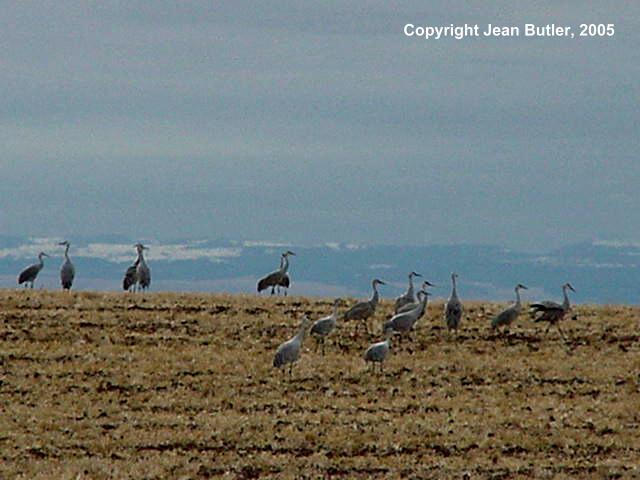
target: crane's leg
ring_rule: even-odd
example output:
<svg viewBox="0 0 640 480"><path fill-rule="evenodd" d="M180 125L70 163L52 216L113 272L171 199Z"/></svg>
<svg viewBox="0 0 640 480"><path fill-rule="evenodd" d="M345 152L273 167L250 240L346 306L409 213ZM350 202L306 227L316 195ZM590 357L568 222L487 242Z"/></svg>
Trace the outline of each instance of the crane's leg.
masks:
<svg viewBox="0 0 640 480"><path fill-rule="evenodd" d="M292 369L293 363L290 363L289 370L289 377L291 381L292 378Z"/></svg>
<svg viewBox="0 0 640 480"><path fill-rule="evenodd" d="M322 343L322 356L325 356L325 340L323 336Z"/></svg>
<svg viewBox="0 0 640 480"><path fill-rule="evenodd" d="M286 287L284 290L284 296L286 297L288 293L288 289Z"/></svg>
<svg viewBox="0 0 640 480"><path fill-rule="evenodd" d="M275 287L272 287L271 291L271 295L274 295L275 293Z"/></svg>
<svg viewBox="0 0 640 480"><path fill-rule="evenodd" d="M559 323L556 324L556 325L560 334L562 338L565 343L567 342L567 339L562 330Z"/></svg>

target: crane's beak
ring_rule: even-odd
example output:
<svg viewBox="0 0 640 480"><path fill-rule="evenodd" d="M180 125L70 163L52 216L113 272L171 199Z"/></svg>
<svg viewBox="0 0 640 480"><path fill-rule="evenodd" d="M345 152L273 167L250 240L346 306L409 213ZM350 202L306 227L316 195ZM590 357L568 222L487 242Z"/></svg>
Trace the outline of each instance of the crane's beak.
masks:
<svg viewBox="0 0 640 480"><path fill-rule="evenodd" d="M569 284L567 284L568 288L572 291L575 292L575 289Z"/></svg>
<svg viewBox="0 0 640 480"><path fill-rule="evenodd" d="M425 280L423 283L424 286L432 287L436 287L437 289L437 285L435 285L431 283L430 282Z"/></svg>
<svg viewBox="0 0 640 480"><path fill-rule="evenodd" d="M416 272L412 272L414 276L418 277L422 277L422 275Z"/></svg>

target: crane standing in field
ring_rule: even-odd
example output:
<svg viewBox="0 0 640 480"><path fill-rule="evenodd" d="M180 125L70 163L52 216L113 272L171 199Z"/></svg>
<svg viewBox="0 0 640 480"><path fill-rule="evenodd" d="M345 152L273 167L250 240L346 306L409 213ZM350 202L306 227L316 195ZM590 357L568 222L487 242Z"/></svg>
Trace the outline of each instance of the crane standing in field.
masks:
<svg viewBox="0 0 640 480"><path fill-rule="evenodd" d="M534 322L548 322L548 326L545 332L546 334L548 332L552 325L556 325L563 339L566 340L565 336L560 327L559 323L571 309L571 307L567 291L570 290L574 292L576 291L569 283L565 283L562 287L563 295L564 299L562 304L551 301L544 301L532 304L530 308L531 315L534 319Z"/></svg>
<svg viewBox="0 0 640 480"><path fill-rule="evenodd" d="M527 289L527 287L519 283L515 286L516 302L501 312L492 319L491 326L492 330L503 326L503 332L508 330L510 326L518 317L522 311L522 307L520 295L520 289Z"/></svg>
<svg viewBox="0 0 640 480"><path fill-rule="evenodd" d="M413 277L420 277L422 275L413 271L408 274L409 281L409 285L407 291L396 299L394 309L395 313L398 313L400 309L405 305L412 303L416 303L417 299L415 294L413 281Z"/></svg>
<svg viewBox="0 0 640 480"><path fill-rule="evenodd" d="M70 290L72 286L74 280L75 274L75 268L73 264L70 259L68 254L70 246L70 242L65 240L57 245L65 246L65 253L64 251L65 260L61 266L60 271L60 277L61 283L63 290Z"/></svg>
<svg viewBox="0 0 640 480"><path fill-rule="evenodd" d="M44 266L43 257L50 257L46 253L40 252L38 256L39 262L31 265L21 271L18 277L18 284L20 285L24 283L26 288L29 283L32 290L34 287L34 283L39 273Z"/></svg>
<svg viewBox="0 0 640 480"><path fill-rule="evenodd" d="M372 296L369 300L357 303L345 312L343 315L343 320L362 320L364 324L366 331L369 332L369 328L367 322L368 318L374 315L379 301L379 294L377 289L377 285L386 285L386 283L376 278L372 282L372 286L373 292Z"/></svg>
<svg viewBox="0 0 640 480"><path fill-rule="evenodd" d="M280 286L281 287L288 289L290 285L290 279L288 275L289 262L288 257L291 255L295 256L296 254L289 250L281 254L281 260L279 269L268 274L258 281L257 288L258 293L266 289L271 288L271 295L275 295L277 287L279 293ZM287 294L287 290L285 290L285 297Z"/></svg>
<svg viewBox="0 0 640 480"><path fill-rule="evenodd" d="M388 321L384 325L383 330L386 334L389 331L400 334L408 334L414 327L416 323L423 315L426 310L429 293L425 290L421 290L417 293L420 298L420 304L413 309L405 312L396 314Z"/></svg>
<svg viewBox="0 0 640 480"><path fill-rule="evenodd" d="M149 248L138 242L135 246L137 253L137 257L134 263L127 268L123 281L123 289L126 291L133 289L134 292L141 289L148 289L150 285L151 279L150 270L144 259L143 250L148 249Z"/></svg>
<svg viewBox="0 0 640 480"><path fill-rule="evenodd" d="M454 330L457 333L460 323L463 311L463 306L457 294L456 281L458 274L454 272L451 274L452 284L452 292L445 306L444 313L445 320L448 331Z"/></svg>
<svg viewBox="0 0 640 480"><path fill-rule="evenodd" d="M316 351L318 344L322 344L322 355L325 356L325 341L327 336L335 329L338 317L338 306L344 302L338 297L334 302L332 315L321 318L314 322L309 333L316 339Z"/></svg>
<svg viewBox="0 0 640 480"><path fill-rule="evenodd" d="M302 345L305 335L306 328L308 327L310 321L306 315L303 315L301 323L298 332L294 337L280 344L275 354L273 361L273 366L276 368L281 368L288 364L289 366L289 376L292 377L292 366L299 358Z"/></svg>
<svg viewBox="0 0 640 480"><path fill-rule="evenodd" d="M379 363L381 373L383 370L383 364L390 350L390 342L394 332L388 329L385 333L385 340L373 344L368 347L363 356L365 362L370 363L374 372L375 372L375 363Z"/></svg>
<svg viewBox="0 0 640 480"><path fill-rule="evenodd" d="M135 245L138 255L137 265L136 269L136 273L138 285L138 290L142 289L142 291L146 290L150 287L151 277L150 270L144 258L143 254L143 250L149 249L143 245L144 244L139 243Z"/></svg>

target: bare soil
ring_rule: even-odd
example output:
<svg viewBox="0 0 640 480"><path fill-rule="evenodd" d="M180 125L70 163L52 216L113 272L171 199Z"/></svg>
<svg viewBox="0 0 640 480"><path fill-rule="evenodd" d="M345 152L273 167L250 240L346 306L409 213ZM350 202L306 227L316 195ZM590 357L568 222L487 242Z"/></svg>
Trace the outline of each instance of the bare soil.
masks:
<svg viewBox="0 0 640 480"><path fill-rule="evenodd" d="M375 334L369 335L356 323L343 323L328 341L326 357L315 351L314 339L308 337L291 379L271 366L276 347L295 333L303 312L315 319L331 312L331 299L154 293L145 295L1 290L0 295L0 478L357 478L640 478L640 309L625 306L577 307L577 319L563 322L567 340L522 316L504 338L489 329L490 319L502 306L489 304L467 304L462 329L456 337L443 329L442 304L431 305L411 337L395 343L382 373L368 371L361 356L369 344L380 339L381 323L390 316L391 303L383 301L371 326Z"/></svg>

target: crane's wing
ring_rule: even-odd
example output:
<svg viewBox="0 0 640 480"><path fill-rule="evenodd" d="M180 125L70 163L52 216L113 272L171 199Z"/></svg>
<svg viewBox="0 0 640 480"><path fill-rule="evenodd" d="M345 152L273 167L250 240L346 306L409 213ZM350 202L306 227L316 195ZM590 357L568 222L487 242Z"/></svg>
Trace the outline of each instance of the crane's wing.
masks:
<svg viewBox="0 0 640 480"><path fill-rule="evenodd" d="M280 273L279 271L274 271L259 280L257 286L257 291L260 292L263 290L276 285L279 279Z"/></svg>
<svg viewBox="0 0 640 480"><path fill-rule="evenodd" d="M136 264L132 265L126 270L125 275L123 279L123 289L126 291L130 289L136 282L137 272L137 261Z"/></svg>
<svg viewBox="0 0 640 480"><path fill-rule="evenodd" d="M25 282L30 281L38 275L39 269L39 264L34 264L24 269L19 275L18 280L18 284L21 284Z"/></svg>

